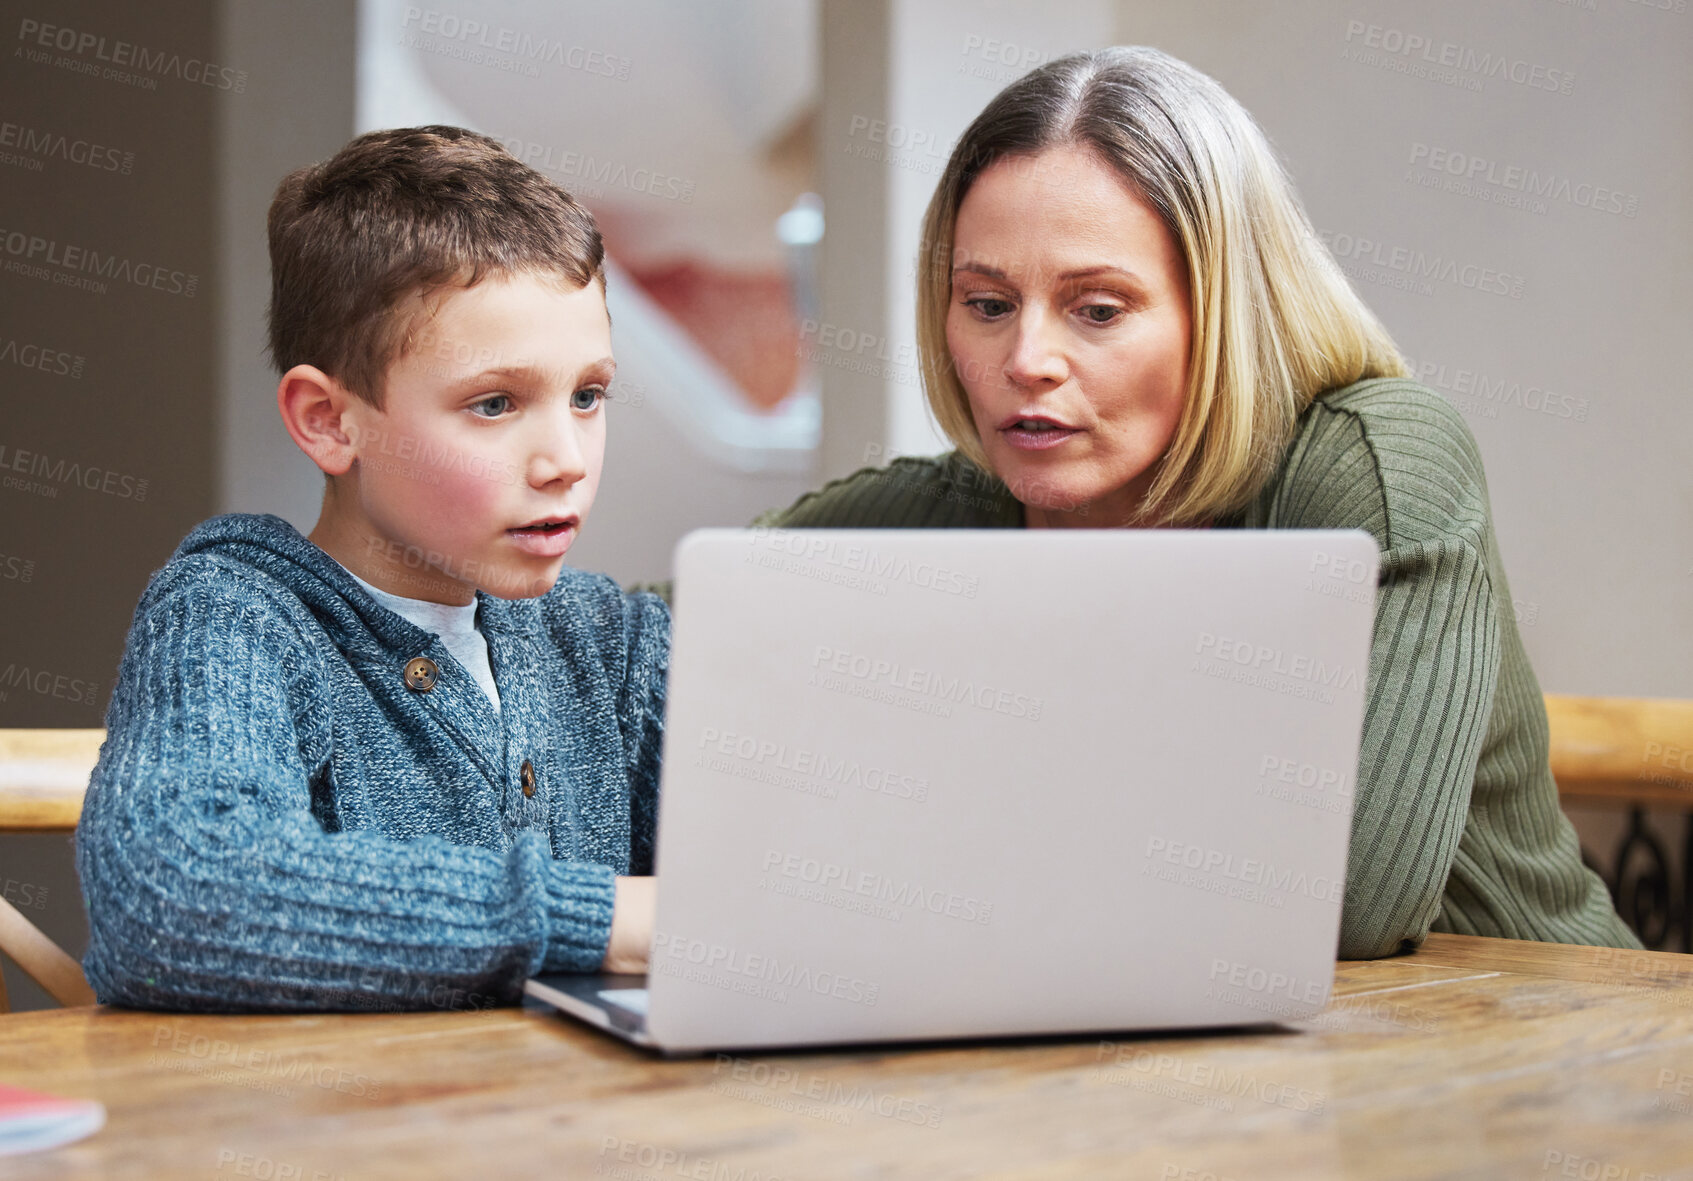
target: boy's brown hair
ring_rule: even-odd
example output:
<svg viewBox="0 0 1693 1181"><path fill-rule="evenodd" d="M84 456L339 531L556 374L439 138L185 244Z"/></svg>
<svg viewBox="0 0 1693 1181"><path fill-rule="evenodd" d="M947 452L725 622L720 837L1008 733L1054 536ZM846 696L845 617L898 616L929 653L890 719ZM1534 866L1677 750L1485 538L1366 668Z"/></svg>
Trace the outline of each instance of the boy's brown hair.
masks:
<svg viewBox="0 0 1693 1181"><path fill-rule="evenodd" d="M268 314L270 355L281 373L300 363L317 366L363 400L381 409L388 366L406 351L410 318L398 312L406 297L442 286L469 287L491 274L550 273L574 289L598 279L604 285L602 240L593 218L567 192L509 154L497 140L463 128L435 125L371 132L355 138L328 161L294 171L281 181L267 216L272 288Z"/></svg>

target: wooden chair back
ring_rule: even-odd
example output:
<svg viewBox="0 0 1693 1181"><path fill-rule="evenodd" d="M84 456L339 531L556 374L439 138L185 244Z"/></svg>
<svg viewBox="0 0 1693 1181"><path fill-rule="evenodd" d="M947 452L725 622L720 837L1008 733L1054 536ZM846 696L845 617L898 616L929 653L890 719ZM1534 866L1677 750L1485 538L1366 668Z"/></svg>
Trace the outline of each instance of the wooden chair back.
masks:
<svg viewBox="0 0 1693 1181"><path fill-rule="evenodd" d="M105 735L101 729L10 730L0 730L0 832L73 832L78 822L84 795ZM93 1005L96 999L77 962L43 934L12 902L0 897L0 949L62 1006ZM11 1011L3 979L0 975L0 1013Z"/></svg>
<svg viewBox="0 0 1693 1181"><path fill-rule="evenodd" d="M1547 694L1545 700L1551 732L1551 764L1562 802L1625 808L1650 807L1693 810L1693 700L1579 697Z"/></svg>

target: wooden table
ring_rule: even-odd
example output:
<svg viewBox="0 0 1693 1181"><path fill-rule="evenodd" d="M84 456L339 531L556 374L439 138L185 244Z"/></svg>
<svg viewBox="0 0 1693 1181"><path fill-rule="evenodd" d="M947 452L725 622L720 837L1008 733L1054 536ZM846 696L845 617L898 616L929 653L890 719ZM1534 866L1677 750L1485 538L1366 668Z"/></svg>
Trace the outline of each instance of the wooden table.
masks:
<svg viewBox="0 0 1693 1181"><path fill-rule="evenodd" d="M1599 1181L1693 1178L1693 957L1434 935L1416 956L1339 965L1334 1003L1311 1023L1198 1036L1116 1037L846 1050L663 1061L541 1010L295 1017L180 1016L86 1008L0 1017L0 1081L104 1101L110 1123L95 1137L52 1153L0 1160L5 1178L248 1177L270 1179L601 1177L661 1181L768 1181L772 1178L1124 1177L1186 1181L1347 1178L1582 1178Z"/></svg>

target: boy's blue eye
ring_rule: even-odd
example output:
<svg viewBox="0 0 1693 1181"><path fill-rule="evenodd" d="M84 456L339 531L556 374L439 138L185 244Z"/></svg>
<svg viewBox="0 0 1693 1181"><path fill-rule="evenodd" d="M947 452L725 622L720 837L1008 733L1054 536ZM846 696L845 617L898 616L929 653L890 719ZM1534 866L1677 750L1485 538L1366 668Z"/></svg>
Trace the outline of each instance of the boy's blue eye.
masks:
<svg viewBox="0 0 1693 1181"><path fill-rule="evenodd" d="M472 412L480 416L490 418L498 418L508 409L511 401L510 395L501 394L489 397L473 404L471 408Z"/></svg>
<svg viewBox="0 0 1693 1181"><path fill-rule="evenodd" d="M572 405L575 410L588 411L595 409L603 399L606 392L604 388L595 386L576 390L572 396Z"/></svg>

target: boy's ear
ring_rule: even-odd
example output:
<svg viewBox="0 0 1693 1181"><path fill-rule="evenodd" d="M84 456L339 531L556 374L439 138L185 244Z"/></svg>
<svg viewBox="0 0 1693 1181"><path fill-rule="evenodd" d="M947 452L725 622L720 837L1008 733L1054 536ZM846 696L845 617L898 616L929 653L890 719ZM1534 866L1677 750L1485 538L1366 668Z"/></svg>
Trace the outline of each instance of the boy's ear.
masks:
<svg viewBox="0 0 1693 1181"><path fill-rule="evenodd" d="M295 443L327 476L345 475L357 457L358 411L354 408L365 405L335 379L316 367L302 364L292 368L281 376L277 393L278 407L284 424Z"/></svg>

